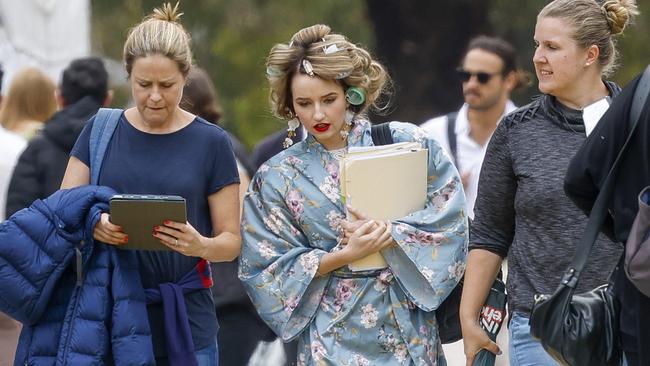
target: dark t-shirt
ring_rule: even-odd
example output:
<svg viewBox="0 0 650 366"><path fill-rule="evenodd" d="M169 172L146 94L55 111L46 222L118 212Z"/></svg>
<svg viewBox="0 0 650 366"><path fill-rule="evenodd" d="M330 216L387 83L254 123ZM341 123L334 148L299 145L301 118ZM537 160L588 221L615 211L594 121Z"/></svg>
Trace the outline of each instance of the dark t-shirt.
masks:
<svg viewBox="0 0 650 366"><path fill-rule="evenodd" d="M106 151L98 184L110 187L123 194L145 194L178 195L186 199L188 221L204 236L212 236L212 225L207 197L227 185L239 182L236 163L228 136L222 129L198 117L184 128L170 134L152 134L143 132L130 125L123 113ZM197 264L200 258L184 256L175 252L138 251L139 270L144 288L156 287L161 283L178 281ZM204 289L185 295L190 326L194 343L196 349L204 348L214 341L218 328L213 300L210 289ZM166 355L162 304L148 305L149 322L152 333L156 357ZM89 136L95 118L91 118L76 142L71 154L89 166Z"/></svg>

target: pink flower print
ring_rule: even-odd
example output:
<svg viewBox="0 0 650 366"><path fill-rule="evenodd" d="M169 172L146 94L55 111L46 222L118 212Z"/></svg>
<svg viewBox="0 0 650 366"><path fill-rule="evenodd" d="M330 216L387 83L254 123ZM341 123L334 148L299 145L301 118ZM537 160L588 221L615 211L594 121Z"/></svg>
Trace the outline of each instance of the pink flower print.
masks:
<svg viewBox="0 0 650 366"><path fill-rule="evenodd" d="M423 325L419 327L419 332L423 337L427 337L429 333L429 329L425 326Z"/></svg>
<svg viewBox="0 0 650 366"><path fill-rule="evenodd" d="M413 233L409 233L407 238L404 240L408 243L412 243L417 244L424 246L428 246L432 245L439 246L445 239L444 234L440 233L431 233L423 231L418 230Z"/></svg>
<svg viewBox="0 0 650 366"><path fill-rule="evenodd" d="M338 234L340 235L342 232L342 228L341 224L344 219L344 218L343 214L333 210L331 210L326 216L327 219L329 224L329 227Z"/></svg>
<svg viewBox="0 0 650 366"><path fill-rule="evenodd" d="M304 210L304 199L298 190L292 189L288 193L285 199L289 209L293 215L296 220L300 219Z"/></svg>
<svg viewBox="0 0 650 366"><path fill-rule="evenodd" d="M337 165L332 163L327 163L329 164L326 164L325 168L327 172L334 181L337 182L339 178L339 170Z"/></svg>
<svg viewBox="0 0 650 366"><path fill-rule="evenodd" d="M295 156L292 155L292 156L287 157L286 160L290 165L295 166L296 166L303 163L303 161Z"/></svg>
<svg viewBox="0 0 650 366"><path fill-rule="evenodd" d="M389 285L393 278L393 275L389 268L381 272L377 277L374 286L373 286L375 290L382 292L384 292Z"/></svg>
<svg viewBox="0 0 650 366"><path fill-rule="evenodd" d="M277 271L278 265L279 265L277 261L276 261L272 263L266 268L266 272L267 272L270 274L275 274L276 269Z"/></svg>
<svg viewBox="0 0 650 366"><path fill-rule="evenodd" d="M443 209L452 198L455 194L457 190L457 182L453 179L448 182L446 186L439 191L435 192L431 200L432 204L435 209L439 210Z"/></svg>
<svg viewBox="0 0 650 366"><path fill-rule="evenodd" d="M320 341L313 341L311 344L311 351L314 361L318 362L323 359L323 358L326 354L326 352L325 348Z"/></svg>
<svg viewBox="0 0 650 366"><path fill-rule="evenodd" d="M378 312L371 304L367 304L362 307L362 312L361 319L360 323L365 327L363 328L369 329L375 327L377 323L378 319Z"/></svg>
<svg viewBox="0 0 650 366"><path fill-rule="evenodd" d="M298 305L299 303L299 298L295 295L290 295L286 300L284 305L284 309L286 313L290 316Z"/></svg>
<svg viewBox="0 0 650 366"><path fill-rule="evenodd" d="M465 273L466 263L462 261L458 261L453 264L453 265L448 267L449 277L450 278L459 281Z"/></svg>
<svg viewBox="0 0 650 366"><path fill-rule="evenodd" d="M337 285L336 290L336 297L334 302L334 306L337 312L342 308L345 303L351 299L353 295L356 290L356 283L351 279L341 279Z"/></svg>
<svg viewBox="0 0 650 366"><path fill-rule="evenodd" d="M364 357L358 354L354 354L353 358L352 360L354 361L354 365L359 366L370 366L370 362Z"/></svg>

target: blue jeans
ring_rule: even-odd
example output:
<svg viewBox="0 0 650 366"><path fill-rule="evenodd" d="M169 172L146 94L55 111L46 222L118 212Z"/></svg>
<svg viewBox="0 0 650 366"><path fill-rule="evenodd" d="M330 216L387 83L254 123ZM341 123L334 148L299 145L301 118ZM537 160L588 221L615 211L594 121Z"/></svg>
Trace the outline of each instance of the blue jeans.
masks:
<svg viewBox="0 0 650 366"><path fill-rule="evenodd" d="M195 355L199 366L218 366L219 355L216 338L213 344L199 350L195 351Z"/></svg>
<svg viewBox="0 0 650 366"><path fill-rule="evenodd" d="M558 366L559 364L549 356L543 348L540 342L534 339L530 334L529 318L519 313L513 312L509 327L509 334L510 338L509 345L510 366Z"/></svg>

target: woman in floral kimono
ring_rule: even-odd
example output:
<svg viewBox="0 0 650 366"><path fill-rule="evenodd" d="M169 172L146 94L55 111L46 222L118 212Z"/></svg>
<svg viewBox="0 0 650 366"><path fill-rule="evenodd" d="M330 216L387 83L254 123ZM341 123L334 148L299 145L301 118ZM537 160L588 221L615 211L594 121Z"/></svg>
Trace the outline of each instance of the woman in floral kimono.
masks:
<svg viewBox="0 0 650 366"><path fill-rule="evenodd" d="M254 178L245 199L242 225L243 247L240 259L240 276L260 315L285 342L299 337L297 365L445 365L434 312L463 276L467 246L467 217L464 211L465 199L458 173L443 150L414 125L394 122L389 125L394 142L417 142L428 150L428 174L427 201L424 209L392 222L375 221L350 207L362 220L346 222L346 209L339 193L338 160L349 146L373 146L369 123L363 116L366 109L373 105L386 86L388 76L383 67L363 49L349 42L341 35L331 33L326 25L316 25L301 30L293 36L290 44L279 44L273 47L267 61L267 75L270 82L272 109L276 116L289 120L289 135L301 124L309 134L306 140L290 147L263 164ZM388 265L386 269L354 272L348 268L348 264L380 250Z"/></svg>

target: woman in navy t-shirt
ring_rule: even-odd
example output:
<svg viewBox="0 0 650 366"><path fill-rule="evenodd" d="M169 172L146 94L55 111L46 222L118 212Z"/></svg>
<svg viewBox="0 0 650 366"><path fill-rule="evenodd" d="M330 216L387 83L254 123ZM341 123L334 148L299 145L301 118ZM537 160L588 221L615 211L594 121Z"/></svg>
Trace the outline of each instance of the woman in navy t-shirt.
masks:
<svg viewBox="0 0 650 366"><path fill-rule="evenodd" d="M121 194L145 194L180 195L187 200L188 223L166 222L152 229L152 234L173 251L138 251L139 268L144 288L158 289L159 284L176 284L189 273L203 267L206 260L217 262L234 260L240 253L238 188L239 182L236 163L228 137L222 129L179 108L179 104L192 59L188 34L177 21L179 15L176 9L167 4L131 30L124 48L124 60L130 80L136 107L128 109L122 114L106 151L98 184L111 187ZM175 317L165 314L161 303L148 304L148 313L157 365L182 364L216 365L218 352L216 344L217 324L214 304L209 287L186 293L184 297L191 338L188 343L179 343L177 331L164 331ZM61 188L69 188L90 183L89 139L94 119L91 119L74 146ZM130 240L120 227L110 223L108 213L104 213L94 230L94 239L117 246Z"/></svg>

